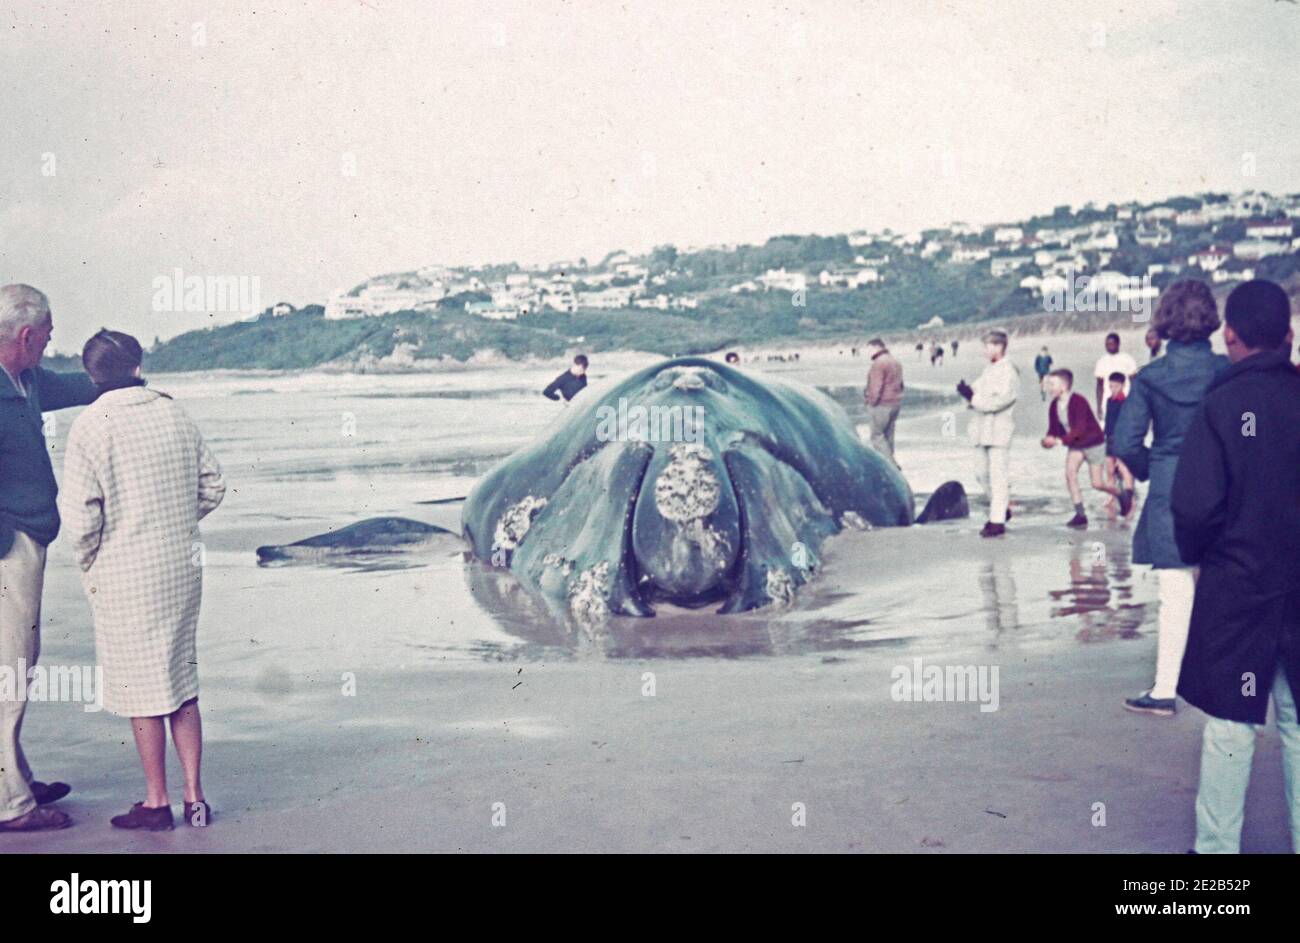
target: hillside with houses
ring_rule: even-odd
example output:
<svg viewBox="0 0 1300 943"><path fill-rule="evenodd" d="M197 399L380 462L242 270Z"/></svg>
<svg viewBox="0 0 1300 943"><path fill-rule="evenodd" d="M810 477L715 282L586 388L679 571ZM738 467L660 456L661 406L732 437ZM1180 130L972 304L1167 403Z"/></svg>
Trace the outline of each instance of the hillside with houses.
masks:
<svg viewBox="0 0 1300 943"><path fill-rule="evenodd" d="M979 225L959 222L914 233L862 230L831 236L782 234L760 245L660 246L639 256L619 250L596 262L576 258L545 265L429 266L415 271L378 275L304 310L278 304L254 320L187 334L155 346L150 355L152 369L181 370L217 367L299 368L330 364L354 369L418 367L423 362L505 356L517 359L558 356L578 346L588 350L632 349L671 354L705 352L731 345L778 346L1053 311L1052 300L1069 294L1075 310L1112 310L1154 297L1170 280L1192 277L1220 286L1258 276L1291 283L1300 265L1300 196L1250 192L1179 197L1149 204L1063 206L1031 219Z"/></svg>

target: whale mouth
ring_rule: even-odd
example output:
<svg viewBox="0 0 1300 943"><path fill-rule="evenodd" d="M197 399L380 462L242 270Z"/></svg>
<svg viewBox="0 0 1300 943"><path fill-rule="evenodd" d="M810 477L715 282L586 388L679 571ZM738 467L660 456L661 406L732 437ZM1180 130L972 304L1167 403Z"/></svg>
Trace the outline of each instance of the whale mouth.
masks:
<svg viewBox="0 0 1300 943"><path fill-rule="evenodd" d="M640 575L639 588L649 599L703 604L726 592L728 581L742 548L738 507L723 465L713 450L701 443L675 444L668 451L668 461L644 480L633 512L630 548Z"/></svg>
<svg viewBox="0 0 1300 943"><path fill-rule="evenodd" d="M648 464L629 515L626 555L638 594L645 603L663 602L693 608L735 596L746 564L768 565L779 581L787 571L783 562L755 559L774 551L787 556L791 547L750 546L755 530L764 531L774 514L778 493L790 494L789 486L778 487L774 481L749 475L750 486L741 491L731 472L731 456L700 442L672 445L665 456L655 455ZM807 495L813 492L803 471L767 442L746 437L742 442L763 458L769 472L797 482ZM789 594L773 594L765 581L764 590L773 600Z"/></svg>

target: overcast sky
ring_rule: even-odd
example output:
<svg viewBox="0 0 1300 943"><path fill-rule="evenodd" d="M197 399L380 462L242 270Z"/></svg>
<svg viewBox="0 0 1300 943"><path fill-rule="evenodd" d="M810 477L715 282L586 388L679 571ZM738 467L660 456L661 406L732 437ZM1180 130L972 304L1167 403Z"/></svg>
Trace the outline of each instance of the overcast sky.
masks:
<svg viewBox="0 0 1300 943"><path fill-rule="evenodd" d="M920 0L768 6L752 2L459 3L335 0L292 3L6 1L0 11L0 281L32 282L52 296L57 350L76 350L87 333L107 324L152 338L235 317L153 311L153 278L172 274L260 277L262 301L320 302L371 275L437 263L598 259L611 249L765 240L769 235L1014 219L1064 203L1148 199L1207 190L1300 191L1300 4L1286 0L927 2Z"/></svg>

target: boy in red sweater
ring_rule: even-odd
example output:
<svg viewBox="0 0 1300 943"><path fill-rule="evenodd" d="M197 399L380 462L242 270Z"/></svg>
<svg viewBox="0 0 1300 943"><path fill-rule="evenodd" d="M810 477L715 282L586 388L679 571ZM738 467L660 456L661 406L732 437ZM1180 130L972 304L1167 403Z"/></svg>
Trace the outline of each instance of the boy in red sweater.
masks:
<svg viewBox="0 0 1300 943"><path fill-rule="evenodd" d="M1057 369L1048 374L1047 386L1050 397L1048 416L1048 433L1040 443L1047 450L1061 443L1067 447L1066 481L1076 514L1066 525L1073 528L1086 528L1088 523L1081 490L1077 479L1081 464L1088 463L1092 488L1119 498L1121 513L1127 514L1132 504L1132 490L1117 488L1106 481L1105 433L1098 423L1086 398L1072 391L1073 374L1069 369Z"/></svg>

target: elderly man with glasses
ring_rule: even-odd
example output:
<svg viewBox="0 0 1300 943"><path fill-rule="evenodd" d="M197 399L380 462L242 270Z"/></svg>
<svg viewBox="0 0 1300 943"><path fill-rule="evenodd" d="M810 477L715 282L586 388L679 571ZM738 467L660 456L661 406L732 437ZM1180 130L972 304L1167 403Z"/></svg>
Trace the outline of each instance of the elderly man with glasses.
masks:
<svg viewBox="0 0 1300 943"><path fill-rule="evenodd" d="M54 326L47 296L30 286L13 284L0 287L0 474L0 674L7 675L8 684L0 686L0 832L63 828L72 823L65 813L46 807L71 791L66 784L35 781L20 744L27 678L24 671L36 665L40 645L40 606L47 546L57 537L60 521L56 505L57 488L44 434L42 412L93 403L99 391L87 375L54 373L39 366Z"/></svg>

